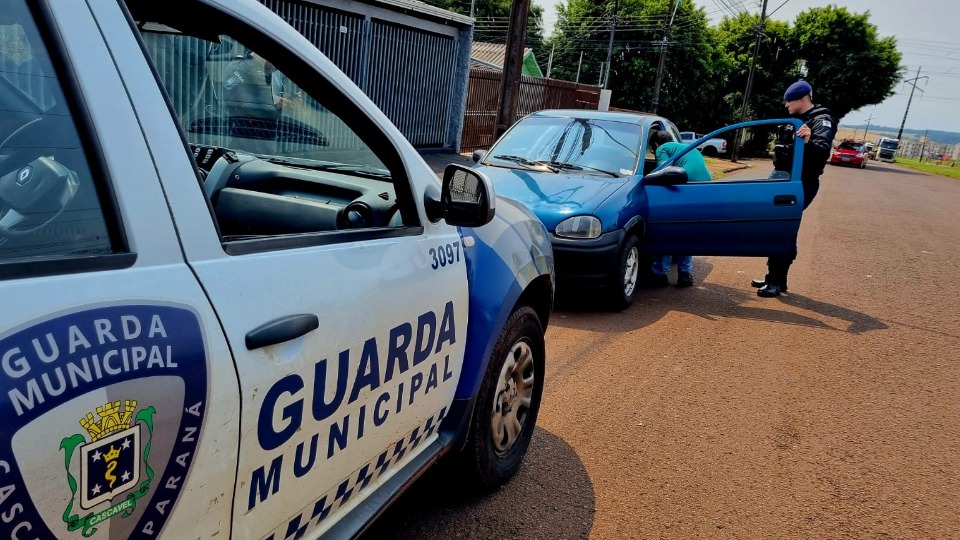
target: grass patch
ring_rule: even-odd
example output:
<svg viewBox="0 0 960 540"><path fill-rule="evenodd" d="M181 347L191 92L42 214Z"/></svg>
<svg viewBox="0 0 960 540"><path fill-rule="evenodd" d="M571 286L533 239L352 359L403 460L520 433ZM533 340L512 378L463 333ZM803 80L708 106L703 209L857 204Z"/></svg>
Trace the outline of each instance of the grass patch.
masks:
<svg viewBox="0 0 960 540"><path fill-rule="evenodd" d="M716 158L705 157L705 161L707 168L711 174L713 180L722 180L727 173L751 167L751 165L742 162L738 163L733 163L729 160Z"/></svg>
<svg viewBox="0 0 960 540"><path fill-rule="evenodd" d="M924 172L950 177L956 179L960 179L960 163L952 168L949 163L943 163L940 165L934 165L935 162L925 161L922 163L917 160L899 157L896 157L896 164Z"/></svg>

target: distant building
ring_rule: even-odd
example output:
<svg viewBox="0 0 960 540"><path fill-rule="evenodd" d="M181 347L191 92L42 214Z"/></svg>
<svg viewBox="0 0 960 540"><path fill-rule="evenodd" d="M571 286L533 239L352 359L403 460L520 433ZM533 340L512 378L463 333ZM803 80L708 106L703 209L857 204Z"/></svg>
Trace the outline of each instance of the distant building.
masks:
<svg viewBox="0 0 960 540"><path fill-rule="evenodd" d="M912 139L905 139L900 142L899 149L899 155L904 157L915 158L919 156L922 144L922 140Z"/></svg>

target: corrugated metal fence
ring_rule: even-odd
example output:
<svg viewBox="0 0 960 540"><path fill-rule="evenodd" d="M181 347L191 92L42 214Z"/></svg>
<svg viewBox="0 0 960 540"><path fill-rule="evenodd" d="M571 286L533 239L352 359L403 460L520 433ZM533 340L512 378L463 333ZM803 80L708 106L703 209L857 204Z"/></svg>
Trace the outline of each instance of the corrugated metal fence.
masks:
<svg viewBox="0 0 960 540"><path fill-rule="evenodd" d="M466 112L461 147L462 152L488 148L494 144L502 76L502 72L494 70L472 67L470 73ZM597 109L599 103L600 87L550 79L522 76L517 115L517 120L530 113L545 109Z"/></svg>
<svg viewBox="0 0 960 540"><path fill-rule="evenodd" d="M459 44L454 38L356 14L335 11L327 7L288 0L259 0L266 6L279 15L313 43L366 93L415 146L445 146L452 96L451 82L455 75Z"/></svg>

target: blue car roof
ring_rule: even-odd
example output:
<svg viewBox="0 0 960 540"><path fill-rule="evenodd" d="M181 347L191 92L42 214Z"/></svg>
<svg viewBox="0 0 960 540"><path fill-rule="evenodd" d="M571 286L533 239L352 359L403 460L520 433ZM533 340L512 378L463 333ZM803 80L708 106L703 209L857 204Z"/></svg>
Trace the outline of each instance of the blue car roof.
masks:
<svg viewBox="0 0 960 540"><path fill-rule="evenodd" d="M603 111L579 109L564 109L559 110L543 110L532 113L528 117L545 117L558 118L567 117L623 122L637 124L644 124L652 120L664 118L652 114L609 111Z"/></svg>

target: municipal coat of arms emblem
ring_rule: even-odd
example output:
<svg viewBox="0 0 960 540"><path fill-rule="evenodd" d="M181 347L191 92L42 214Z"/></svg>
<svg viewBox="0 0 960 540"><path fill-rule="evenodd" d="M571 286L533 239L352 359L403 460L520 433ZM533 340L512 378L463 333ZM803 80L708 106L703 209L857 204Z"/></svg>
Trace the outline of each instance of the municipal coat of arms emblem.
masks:
<svg viewBox="0 0 960 540"><path fill-rule="evenodd" d="M96 409L96 416L90 411L79 422L87 434L76 434L61 440L61 449L65 451L67 479L72 497L62 516L69 531L80 530L85 537L96 533L98 524L118 516L124 518L132 516L139 499L148 493L154 474L148 462L150 452L155 410L152 406L137 410L138 403L134 400L109 402ZM79 471L70 470L74 453L79 455Z"/></svg>

